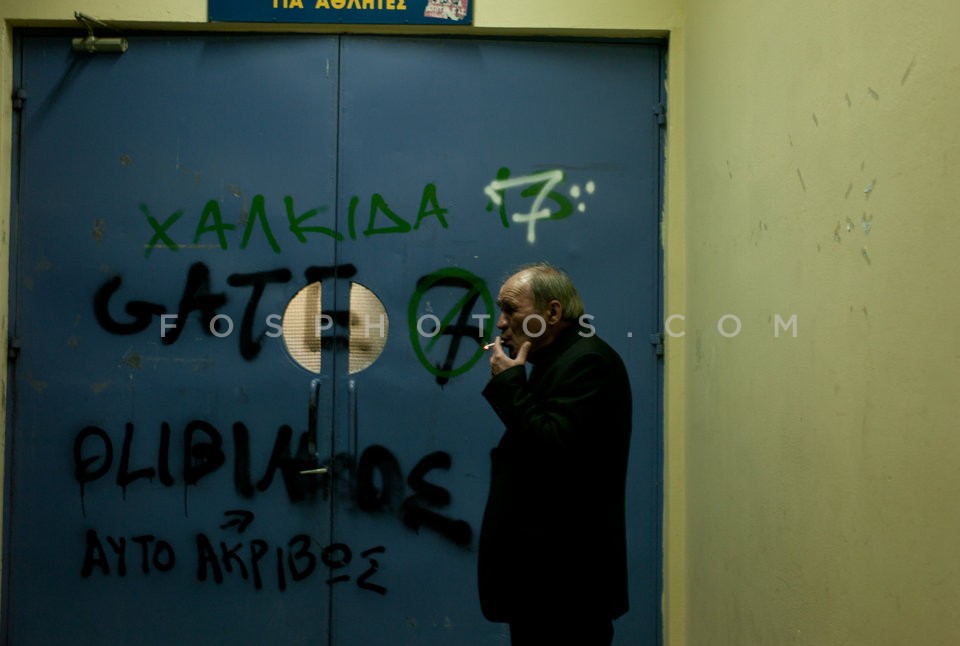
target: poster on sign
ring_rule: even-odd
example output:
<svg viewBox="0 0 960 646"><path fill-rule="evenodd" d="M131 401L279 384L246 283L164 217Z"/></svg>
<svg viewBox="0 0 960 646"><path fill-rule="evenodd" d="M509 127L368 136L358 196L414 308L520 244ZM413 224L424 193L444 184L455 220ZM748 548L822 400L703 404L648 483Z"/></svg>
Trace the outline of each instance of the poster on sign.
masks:
<svg viewBox="0 0 960 646"><path fill-rule="evenodd" d="M424 12L424 16L430 18L442 19L459 21L464 19L467 15L467 7L469 0L429 0Z"/></svg>

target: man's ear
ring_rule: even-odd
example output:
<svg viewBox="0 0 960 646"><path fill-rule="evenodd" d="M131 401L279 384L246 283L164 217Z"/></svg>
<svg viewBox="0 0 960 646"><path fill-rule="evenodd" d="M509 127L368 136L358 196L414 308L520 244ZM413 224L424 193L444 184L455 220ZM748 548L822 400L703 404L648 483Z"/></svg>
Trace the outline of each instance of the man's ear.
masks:
<svg viewBox="0 0 960 646"><path fill-rule="evenodd" d="M553 300L548 303L546 320L548 324L553 325L557 323L562 319L563 311L561 303L557 300Z"/></svg>

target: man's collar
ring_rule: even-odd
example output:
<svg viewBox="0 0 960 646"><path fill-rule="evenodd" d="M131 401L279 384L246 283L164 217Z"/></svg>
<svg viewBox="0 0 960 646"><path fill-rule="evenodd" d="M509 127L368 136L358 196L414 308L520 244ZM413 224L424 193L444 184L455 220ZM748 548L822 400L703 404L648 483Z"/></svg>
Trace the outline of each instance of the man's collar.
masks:
<svg viewBox="0 0 960 646"><path fill-rule="evenodd" d="M534 357L532 354L528 359L529 362L537 366L542 367L550 364L576 341L581 331L585 329L577 323L573 323L560 332L551 343L537 350Z"/></svg>

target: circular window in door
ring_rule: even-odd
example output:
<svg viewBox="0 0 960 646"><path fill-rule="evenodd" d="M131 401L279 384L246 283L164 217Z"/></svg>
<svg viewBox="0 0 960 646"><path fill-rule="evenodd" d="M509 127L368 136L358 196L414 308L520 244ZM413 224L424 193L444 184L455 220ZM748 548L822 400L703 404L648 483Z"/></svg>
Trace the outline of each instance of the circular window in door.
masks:
<svg viewBox="0 0 960 646"><path fill-rule="evenodd" d="M282 334L287 351L296 363L312 373L321 374L323 346L331 347L339 341L345 323L347 327L348 369L349 374L358 373L373 364L383 351L388 337L389 323L386 311L380 299L369 289L358 283L350 283L348 318L336 321L336 313L331 309L325 312L323 304L323 290L321 282L314 282L300 290L289 302L284 312L282 323Z"/></svg>

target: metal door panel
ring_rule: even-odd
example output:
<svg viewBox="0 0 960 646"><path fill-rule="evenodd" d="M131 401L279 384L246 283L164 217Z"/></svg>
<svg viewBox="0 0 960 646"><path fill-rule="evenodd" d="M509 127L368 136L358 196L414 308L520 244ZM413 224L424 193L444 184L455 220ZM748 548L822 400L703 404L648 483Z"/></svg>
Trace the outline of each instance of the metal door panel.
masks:
<svg viewBox="0 0 960 646"><path fill-rule="evenodd" d="M522 262L546 259L568 268L579 283L598 330L624 354L637 392L630 519L633 611L618 625L618 643L657 643L658 545L657 361L648 335L658 327L658 128L651 109L658 102L659 50L654 46L412 39L350 38L342 48L340 207L341 229L355 232L341 244L340 258L357 268L356 278L379 295L390 318L389 338L381 358L338 390L359 399L356 451L374 451L394 481L379 480L378 511L337 507L335 539L386 548L377 557L384 598L351 586L334 589L333 628L337 645L373 644L380 634L394 635L394 643L439 644L501 643L506 627L485 622L476 601L475 550L488 479L489 452L499 439L502 426L479 394L490 374L480 346L491 334L497 311L490 306L505 272ZM560 568L588 567L583 555L573 555ZM524 215L544 209L550 216L525 223ZM437 320L450 327L431 340ZM489 314L482 332L475 314ZM490 194L502 196L502 210Z"/></svg>
<svg viewBox="0 0 960 646"><path fill-rule="evenodd" d="M660 93L660 48L654 45L348 37L135 38L123 57L76 57L65 39L23 37L18 80L29 92L23 116L12 314L21 349L12 380L5 627L14 643L80 642L206 643L463 644L503 643L506 628L483 620L476 600L475 549L488 480L489 454L501 427L479 394L489 374L480 346L492 333L495 294L504 273L520 262L546 258L572 271L599 332L623 354L632 375L636 414L630 471L631 612L617 623L617 643L657 643L659 597L659 451L657 360L647 336L657 329L659 169L658 127L651 111ZM329 327L314 348L321 369L298 366L282 338L267 335L269 314L282 314L301 289L318 280ZM206 331L205 310L230 317L235 329L221 338ZM174 343L164 339L159 307L171 315L183 309ZM584 567L580 554L560 567ZM372 363L355 366L364 351Z"/></svg>
<svg viewBox="0 0 960 646"><path fill-rule="evenodd" d="M290 233L284 199L289 195L299 215L315 207L334 208L336 39L134 38L122 57L71 54L68 38L22 38L20 83L29 94L23 112L15 278L15 333L21 350L14 369L17 390L12 407L11 473L5 625L10 643L265 643L282 634L285 644L325 641L328 588L320 556L329 539L329 504L318 490L297 503L290 499L304 489L291 476L292 462L270 471L270 458L286 424L293 449L307 428L312 379L286 356L281 339L266 336L268 313L282 313L310 267L334 264L334 238L311 233L306 245ZM182 313L174 328L163 328L160 311ZM255 311L249 308L259 280L264 290ZM215 314L223 317L211 335L204 319ZM318 439L330 444L328 414ZM242 330L248 308L252 325ZM218 214L225 228L213 227Z"/></svg>

